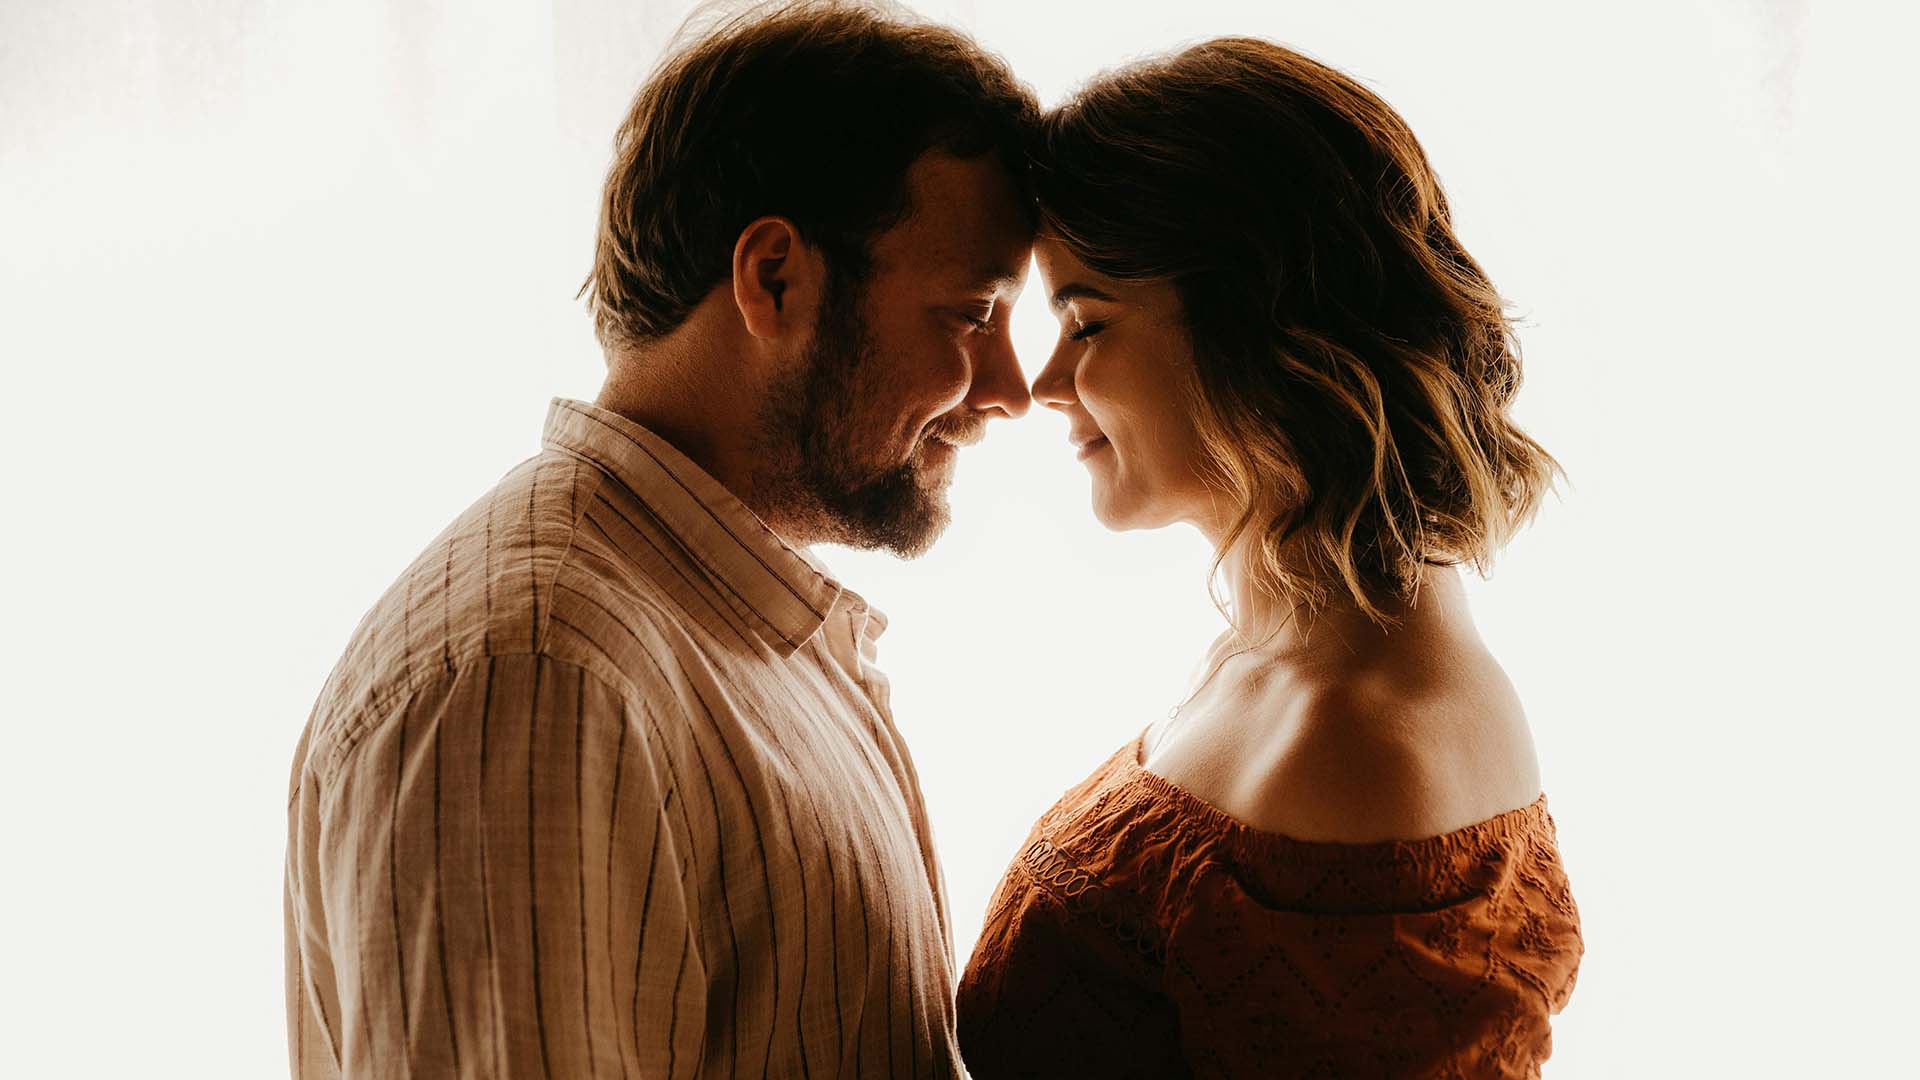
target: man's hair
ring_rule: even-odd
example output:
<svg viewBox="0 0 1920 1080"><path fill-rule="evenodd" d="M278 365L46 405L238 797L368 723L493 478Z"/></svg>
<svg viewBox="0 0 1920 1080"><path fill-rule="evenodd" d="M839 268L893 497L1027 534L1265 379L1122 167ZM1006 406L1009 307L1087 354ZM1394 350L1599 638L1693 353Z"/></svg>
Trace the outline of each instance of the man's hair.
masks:
<svg viewBox="0 0 1920 1080"><path fill-rule="evenodd" d="M1424 565L1469 563L1484 572L1494 552L1533 514L1559 469L1552 457L1512 421L1508 410L1522 379L1519 351L1501 297L1455 236L1446 199L1422 149L1402 118L1358 81L1304 56L1265 41L1228 37L1100 76L1044 119L1034 167L1042 233L1058 236L1088 267L1116 279L1171 282L1181 296L1199 375L1192 407L1214 479L1237 498L1240 513L1220 550L1252 533L1254 584L1270 595L1313 608L1342 591L1375 620L1387 621L1380 601L1412 596Z"/></svg>
<svg viewBox="0 0 1920 1080"><path fill-rule="evenodd" d="M585 286L598 337L606 348L643 342L671 332L714 287L729 278L734 244L747 223L774 214L792 220L804 240L821 250L834 282L857 285L869 272L871 238L910 216L907 170L924 152L939 151L969 159L996 152L1024 192L1026 150L1040 113L1033 95L1000 60L954 29L916 21L872 3L804 0L751 7L669 53L637 96L616 137L614 161L605 187L594 266Z"/></svg>

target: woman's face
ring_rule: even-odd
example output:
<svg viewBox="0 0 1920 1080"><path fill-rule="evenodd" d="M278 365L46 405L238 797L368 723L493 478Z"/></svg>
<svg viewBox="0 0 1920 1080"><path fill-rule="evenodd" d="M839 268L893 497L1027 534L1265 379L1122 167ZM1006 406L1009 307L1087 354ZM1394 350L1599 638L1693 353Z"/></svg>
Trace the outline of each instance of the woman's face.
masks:
<svg viewBox="0 0 1920 1080"><path fill-rule="evenodd" d="M1032 389L1033 399L1068 416L1072 447L1092 474L1094 515L1106 526L1115 530L1154 528L1185 520L1209 529L1213 503L1199 473L1204 451L1188 405L1196 379L1195 361L1180 299L1174 285L1121 282L1090 270L1058 239L1042 236L1033 249L1043 282L1061 327L1061 336Z"/></svg>

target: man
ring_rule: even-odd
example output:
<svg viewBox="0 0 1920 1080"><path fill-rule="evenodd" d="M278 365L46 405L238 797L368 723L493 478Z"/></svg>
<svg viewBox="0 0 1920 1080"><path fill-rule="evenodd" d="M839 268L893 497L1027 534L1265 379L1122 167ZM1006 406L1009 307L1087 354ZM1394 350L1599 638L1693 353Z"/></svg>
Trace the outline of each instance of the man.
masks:
<svg viewBox="0 0 1920 1080"><path fill-rule="evenodd" d="M738 18L677 52L643 88L617 138L589 294L610 371L597 403L553 402L540 454L515 469L436 540L367 616L322 692L299 748L291 786L286 912L290 1042L295 1076L959 1076L951 1013L952 946L919 786L873 658L884 618L830 577L805 548L824 541L917 554L941 531L955 448L977 441L988 418L1021 416L1030 401L1006 336L1009 309L1022 284L1033 229L1019 171L1036 104L1000 63L954 32L841 5L804 4Z"/></svg>

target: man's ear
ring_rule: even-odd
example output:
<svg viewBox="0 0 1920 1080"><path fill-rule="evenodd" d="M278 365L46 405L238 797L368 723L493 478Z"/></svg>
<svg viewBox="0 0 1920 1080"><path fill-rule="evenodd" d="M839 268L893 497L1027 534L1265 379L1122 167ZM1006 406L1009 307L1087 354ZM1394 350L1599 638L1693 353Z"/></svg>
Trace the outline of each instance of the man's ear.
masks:
<svg viewBox="0 0 1920 1080"><path fill-rule="evenodd" d="M825 267L821 254L801 238L796 226L787 218L768 216L751 221L738 237L732 259L732 285L734 302L746 329L755 337L769 340L797 334L810 334L824 285Z"/></svg>

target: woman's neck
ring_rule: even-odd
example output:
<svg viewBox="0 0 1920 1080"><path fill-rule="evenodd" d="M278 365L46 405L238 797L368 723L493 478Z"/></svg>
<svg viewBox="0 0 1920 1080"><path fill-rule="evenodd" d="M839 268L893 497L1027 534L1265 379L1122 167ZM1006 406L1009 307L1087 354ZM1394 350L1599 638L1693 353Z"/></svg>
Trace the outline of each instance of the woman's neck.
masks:
<svg viewBox="0 0 1920 1080"><path fill-rule="evenodd" d="M1317 610L1259 587L1254 568L1256 546L1244 538L1220 560L1220 575L1235 632L1235 649L1255 649L1267 658L1302 667L1344 666L1384 652L1394 642L1428 637L1434 633L1474 633L1467 610L1464 588L1454 567L1426 567L1409 598L1375 598L1374 607L1388 619L1384 625L1368 614L1342 584L1336 584Z"/></svg>

